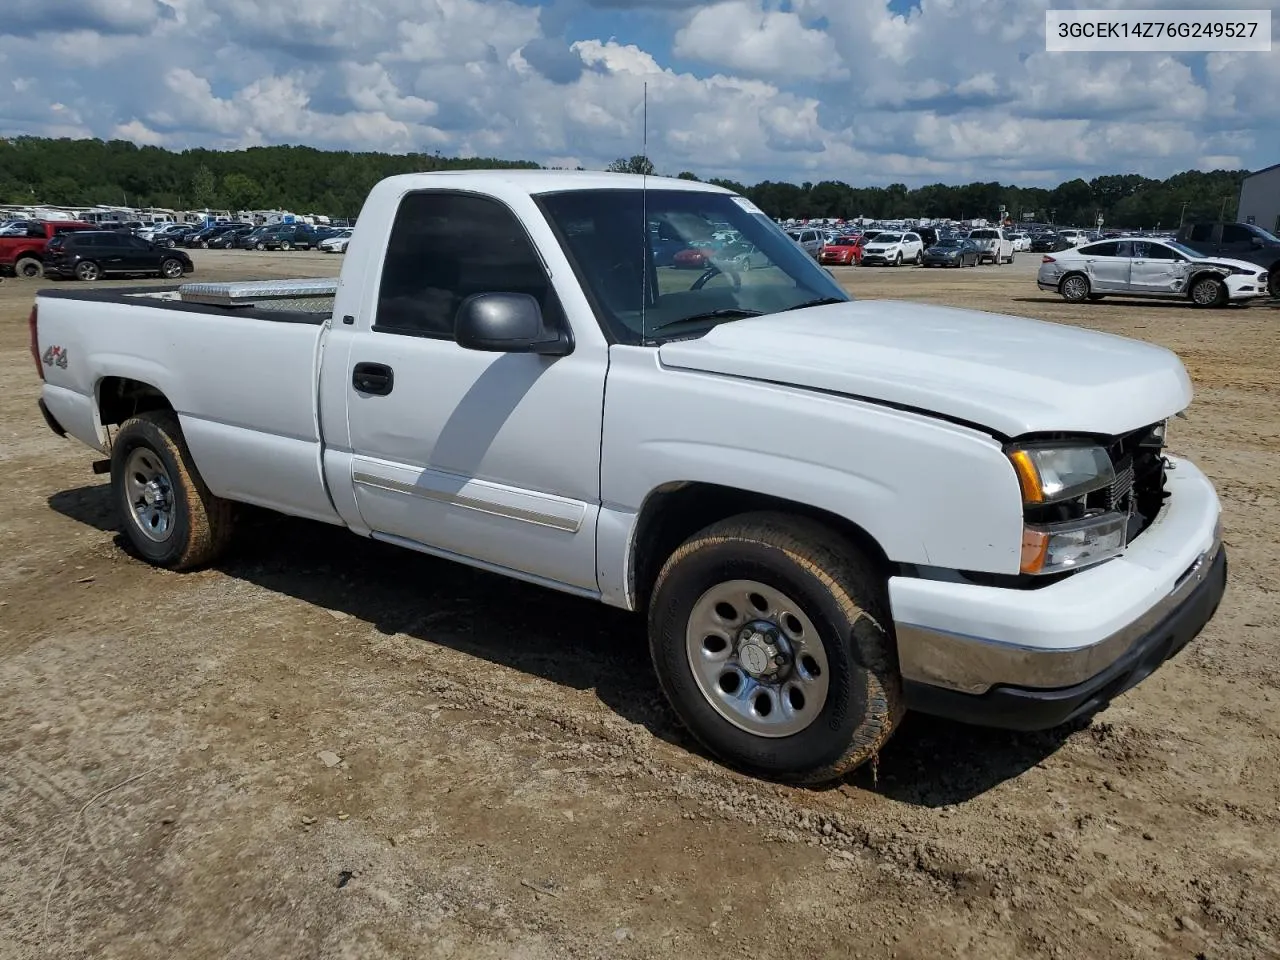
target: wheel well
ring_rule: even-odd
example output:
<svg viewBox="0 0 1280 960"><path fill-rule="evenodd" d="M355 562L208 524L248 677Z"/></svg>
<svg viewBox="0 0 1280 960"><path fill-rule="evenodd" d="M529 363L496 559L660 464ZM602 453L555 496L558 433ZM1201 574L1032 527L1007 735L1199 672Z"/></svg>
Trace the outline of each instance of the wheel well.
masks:
<svg viewBox="0 0 1280 960"><path fill-rule="evenodd" d="M111 376L101 379L98 390L99 421L104 425L119 424L139 413L156 410L173 410L172 405L162 391L152 385L133 379Z"/></svg>
<svg viewBox="0 0 1280 960"><path fill-rule="evenodd" d="M1083 277L1088 283L1088 276L1083 271L1076 269L1078 270L1069 270L1060 277L1058 285L1060 289L1062 285L1068 278L1075 276Z"/></svg>
<svg viewBox="0 0 1280 960"><path fill-rule="evenodd" d="M1216 280L1220 283L1225 283L1221 274L1213 270L1200 270L1190 276L1187 282L1186 289L1187 295L1190 296L1191 291L1197 282L1208 277Z"/></svg>
<svg viewBox="0 0 1280 960"><path fill-rule="evenodd" d="M836 530L857 546L876 567L888 574L893 567L878 542L862 528L848 519L825 510L791 500L720 485L701 483L677 483L667 485L650 494L641 508L631 545L630 586L636 609L641 611L647 606L651 589L664 562L682 542L709 525L739 514L764 510L777 511L813 518Z"/></svg>

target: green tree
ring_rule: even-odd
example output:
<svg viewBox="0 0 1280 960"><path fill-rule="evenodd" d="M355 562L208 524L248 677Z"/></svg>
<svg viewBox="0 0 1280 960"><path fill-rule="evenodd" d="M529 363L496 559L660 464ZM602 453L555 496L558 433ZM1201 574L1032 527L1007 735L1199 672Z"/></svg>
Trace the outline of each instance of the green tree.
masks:
<svg viewBox="0 0 1280 960"><path fill-rule="evenodd" d="M697 175L689 171L683 171L677 174L678 179L693 181L699 181L700 179Z"/></svg>
<svg viewBox="0 0 1280 960"><path fill-rule="evenodd" d="M221 182L222 194L229 209L233 211L248 210L258 208L263 200L263 193L259 183L243 173L234 172L226 175Z"/></svg>
<svg viewBox="0 0 1280 960"><path fill-rule="evenodd" d="M605 168L609 172L654 175L656 169L650 159L642 155L634 155L629 158L619 158L611 163Z"/></svg>
<svg viewBox="0 0 1280 960"><path fill-rule="evenodd" d="M217 183L213 174L209 167L202 163L195 171L191 180L191 192L197 207L207 208L214 202L217 187Z"/></svg>

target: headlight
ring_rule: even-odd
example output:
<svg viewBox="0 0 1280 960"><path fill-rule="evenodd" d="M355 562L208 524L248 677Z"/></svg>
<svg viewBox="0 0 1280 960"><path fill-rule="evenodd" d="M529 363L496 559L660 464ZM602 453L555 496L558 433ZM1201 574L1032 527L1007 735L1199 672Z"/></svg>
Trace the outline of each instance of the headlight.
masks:
<svg viewBox="0 0 1280 960"><path fill-rule="evenodd" d="M1008 454L1018 478L1024 502L1029 505L1043 505L1072 499L1111 485L1115 478L1114 469L1105 449L1090 445L1064 446L1043 445L1027 445L1011 449Z"/></svg>
<svg viewBox="0 0 1280 960"><path fill-rule="evenodd" d="M1023 533L1020 570L1025 574L1040 574L1057 573L1090 565L1119 555L1125 549L1128 515L1112 512L1074 521L1043 525L1025 524Z"/></svg>
<svg viewBox="0 0 1280 960"><path fill-rule="evenodd" d="M1018 479L1025 507L1029 508L1029 519L1023 527L1020 569L1023 574L1050 574L1076 569L1106 560L1123 553L1127 541L1128 515L1101 504L1091 505L1089 495L1110 488L1116 479L1114 469L1106 450L1096 445L1044 443L1021 445L1008 449L1008 455ZM1043 522L1046 506L1049 513L1068 514L1056 522Z"/></svg>

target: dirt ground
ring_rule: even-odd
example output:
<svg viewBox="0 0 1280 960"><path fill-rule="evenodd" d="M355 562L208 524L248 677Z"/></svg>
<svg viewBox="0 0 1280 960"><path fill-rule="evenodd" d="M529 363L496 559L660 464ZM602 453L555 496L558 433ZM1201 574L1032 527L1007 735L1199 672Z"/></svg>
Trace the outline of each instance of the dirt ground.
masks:
<svg viewBox="0 0 1280 960"><path fill-rule="evenodd" d="M1280 957L1280 546L1280 311L1263 305L1217 312L1110 300L1074 307L1035 289L1036 255L1012 265L961 271L842 269L839 276L858 296L920 300L1033 316L1151 340L1178 351L1196 380L1197 400L1171 433L1174 450L1194 456L1219 485L1232 564L1227 598L1212 625L1181 655L1090 722L1040 735L1012 735L909 717L878 763L833 790L784 789L733 774L703 757L674 724L651 677L640 619L315 525L264 515L243 532L235 556L215 569L186 575L155 571L121 550L105 478L91 473L92 452L51 434L40 419L25 319L36 283L3 281L0 289L0 822L0 958L297 958L882 957ZM339 268L338 256L197 251L200 278L324 275Z"/></svg>

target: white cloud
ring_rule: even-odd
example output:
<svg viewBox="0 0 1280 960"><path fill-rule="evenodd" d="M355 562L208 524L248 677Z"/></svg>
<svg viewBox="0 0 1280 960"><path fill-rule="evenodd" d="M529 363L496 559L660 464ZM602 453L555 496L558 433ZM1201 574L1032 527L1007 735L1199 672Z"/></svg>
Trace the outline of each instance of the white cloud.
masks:
<svg viewBox="0 0 1280 960"><path fill-rule="evenodd" d="M807 26L796 12L764 9L759 0L726 0L696 11L688 23L674 35L675 54L748 74L782 78L840 78L849 73L840 63L832 38L821 30Z"/></svg>
<svg viewBox="0 0 1280 960"><path fill-rule="evenodd" d="M595 166L641 150L642 91L648 86L650 152L660 169L747 180L836 178L861 183L986 180L1033 182L1127 170L1161 176L1195 165L1267 165L1280 155L1280 56L1263 54L1049 54L1044 51L1044 0L922 0L905 15L894 14L886 0L546 0L552 7L505 0L44 0L0 23L0 112L0 131L50 135L122 137L149 145L235 147L284 141L327 147L525 158L557 166ZM1126 7L1122 0L1079 0L1079 5ZM629 10L601 30L602 17Z"/></svg>

